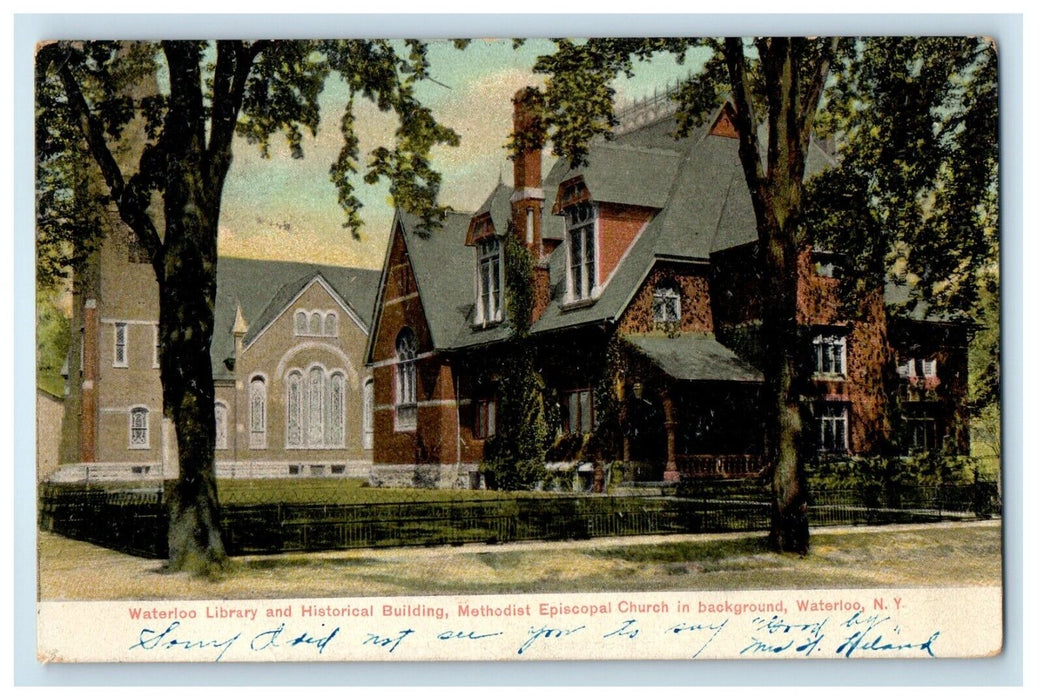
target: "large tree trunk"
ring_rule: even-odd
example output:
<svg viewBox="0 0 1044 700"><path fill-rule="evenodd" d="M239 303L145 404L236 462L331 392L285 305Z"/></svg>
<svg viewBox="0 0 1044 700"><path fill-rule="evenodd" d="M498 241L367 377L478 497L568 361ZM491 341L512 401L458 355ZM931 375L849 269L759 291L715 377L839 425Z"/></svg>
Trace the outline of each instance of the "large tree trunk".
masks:
<svg viewBox="0 0 1044 700"><path fill-rule="evenodd" d="M771 519L770 544L777 550L806 554L810 543L803 465L800 395L804 354L808 352L797 321L799 265L799 252L807 243L801 224L804 169L813 116L838 42L834 39L821 44L817 69L802 82L800 72L812 45L807 39L765 38L756 40L764 80L768 131L764 163L759 145L752 84L741 39L726 39L725 52L737 117L736 124L740 142L740 155L757 222L762 303L762 353L765 378L764 401L766 416L766 457L771 471L774 502Z"/></svg>
<svg viewBox="0 0 1044 700"><path fill-rule="evenodd" d="M220 194L209 180L209 165L205 150L204 117L199 71L198 48L187 42L165 43L171 75L171 111L178 121L168 120L165 131L168 165L164 198L165 232L163 259L155 261L160 288L161 368L165 416L171 419L176 430L180 475L170 494L169 559L168 568L209 574L225 565L226 555L221 536L214 455L215 426L214 413L214 389L210 351L214 327L214 307L216 292L217 228Z"/></svg>
<svg viewBox="0 0 1044 700"><path fill-rule="evenodd" d="M801 441L803 429L799 402L802 352L805 344L796 319L798 285L797 250L793 242L793 237L768 223L771 239L760 250L762 276L763 314L762 335L763 363L765 378L764 403L766 414L766 456L771 468L774 501L771 513L770 544L778 551L807 553L810 540L806 508Z"/></svg>

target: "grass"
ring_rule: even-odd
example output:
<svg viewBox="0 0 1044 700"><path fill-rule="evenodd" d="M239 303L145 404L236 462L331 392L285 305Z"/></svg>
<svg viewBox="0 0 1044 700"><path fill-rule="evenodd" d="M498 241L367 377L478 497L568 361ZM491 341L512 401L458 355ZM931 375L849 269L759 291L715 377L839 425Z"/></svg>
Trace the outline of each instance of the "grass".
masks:
<svg viewBox="0 0 1044 700"><path fill-rule="evenodd" d="M219 501L224 505L246 505L279 503L296 505L307 504L342 505L396 503L434 503L484 500L512 500L518 498L551 498L564 495L537 491L509 492L478 490L374 487L362 479L339 478L299 478L238 479L218 479ZM155 481L129 481L125 482L108 482L92 484L90 488L106 491L158 489L160 484ZM51 485L58 488L81 489L82 485Z"/></svg>
<svg viewBox="0 0 1044 700"><path fill-rule="evenodd" d="M769 551L762 534L664 536L565 542L345 551L236 558L219 581L199 580L184 574L162 574L162 562L137 558L46 533L39 538L39 588L41 600L86 600L428 595L581 592L585 591L734 590L793 588L849 588L1001 585L1001 521L974 523L826 529L814 531L812 553L803 558Z"/></svg>

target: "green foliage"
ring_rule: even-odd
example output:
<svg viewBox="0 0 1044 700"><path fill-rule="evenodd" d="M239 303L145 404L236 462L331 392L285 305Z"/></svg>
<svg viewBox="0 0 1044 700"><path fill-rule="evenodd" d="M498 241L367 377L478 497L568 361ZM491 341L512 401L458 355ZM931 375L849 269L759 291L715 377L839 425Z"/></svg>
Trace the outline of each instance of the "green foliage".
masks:
<svg viewBox="0 0 1044 700"><path fill-rule="evenodd" d="M836 61L836 79L828 89L818 128L838 140L840 167L826 171L809 186L805 221L819 245L846 255L853 273L842 278L850 296L858 297L867 283L877 283L889 269L916 290L909 304L924 300L934 309L967 317L977 304L982 270L997 260L998 93L996 49L988 40L959 37L889 37L858 40Z"/></svg>
<svg viewBox="0 0 1044 700"><path fill-rule="evenodd" d="M483 468L497 490L517 490L530 488L545 476L544 459L554 435L545 407L551 402L546 400L547 389L536 369L536 350L528 334L535 297L532 285L533 256L509 228L504 240L505 294L512 334L495 361L493 369L496 380L497 410L497 433L486 442Z"/></svg>
<svg viewBox="0 0 1044 700"><path fill-rule="evenodd" d="M59 304L59 291L51 289L42 289L37 293L36 308L36 323L37 385L58 396L63 394L64 381L61 375L61 369L66 359L71 340L70 320Z"/></svg>
<svg viewBox="0 0 1044 700"><path fill-rule="evenodd" d="M814 460L808 465L807 482L811 490L852 490L867 494L877 494L880 498L889 493L908 488L965 485L977 481L977 461L973 458L949 455L938 452L925 452L907 457L855 457Z"/></svg>

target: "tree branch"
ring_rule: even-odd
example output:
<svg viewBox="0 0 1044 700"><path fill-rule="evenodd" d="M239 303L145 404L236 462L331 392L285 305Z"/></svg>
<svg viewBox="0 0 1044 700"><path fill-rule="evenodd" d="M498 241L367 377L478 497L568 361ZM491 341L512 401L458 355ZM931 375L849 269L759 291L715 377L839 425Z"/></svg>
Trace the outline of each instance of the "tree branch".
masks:
<svg viewBox="0 0 1044 700"><path fill-rule="evenodd" d="M736 127L739 135L741 160L743 164L748 187L752 196L763 199L764 175L758 145L750 83L743 51L742 39L734 37L725 39L724 52L729 73L736 113Z"/></svg>
<svg viewBox="0 0 1044 700"><path fill-rule="evenodd" d="M246 84L254 59L273 42L269 40L262 40L249 45L238 41L218 41L218 58L214 81L214 91L211 121L210 139L207 148L208 162L212 164L214 170L211 174L212 181L223 179L231 161L228 155L242 103Z"/></svg>
<svg viewBox="0 0 1044 700"><path fill-rule="evenodd" d="M162 250L162 243L154 223L147 211L148 196L143 196L141 185L154 181L154 173L147 171L140 172L131 179L130 186L126 183L122 170L108 146L101 123L92 115L90 108L68 63L64 61L58 68L70 105L80 121L80 127L92 156L101 171L112 198L116 204L121 218L133 231L152 259L156 260ZM144 156L142 166L146 167Z"/></svg>
<svg viewBox="0 0 1044 700"><path fill-rule="evenodd" d="M831 66L838 47L839 37L833 37L823 43L821 50L819 61L816 71L805 93L799 118L801 143L807 146L815 114L830 71Z"/></svg>

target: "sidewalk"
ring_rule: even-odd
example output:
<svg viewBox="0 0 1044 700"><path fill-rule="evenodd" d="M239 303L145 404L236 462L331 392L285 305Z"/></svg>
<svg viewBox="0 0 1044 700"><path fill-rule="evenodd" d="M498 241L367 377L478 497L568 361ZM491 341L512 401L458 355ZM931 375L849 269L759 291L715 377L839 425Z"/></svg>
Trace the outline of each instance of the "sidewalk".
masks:
<svg viewBox="0 0 1044 700"><path fill-rule="evenodd" d="M999 585L1001 578L1000 520L960 523L814 528L812 554L803 558L768 551L763 533L744 533L618 537L566 542L520 542L504 544L357 550L241 557L233 558L229 573L216 582L162 572L163 561L142 559L47 533L39 535L39 591L42 600L207 599L561 592L600 590L696 590L953 585Z"/></svg>

